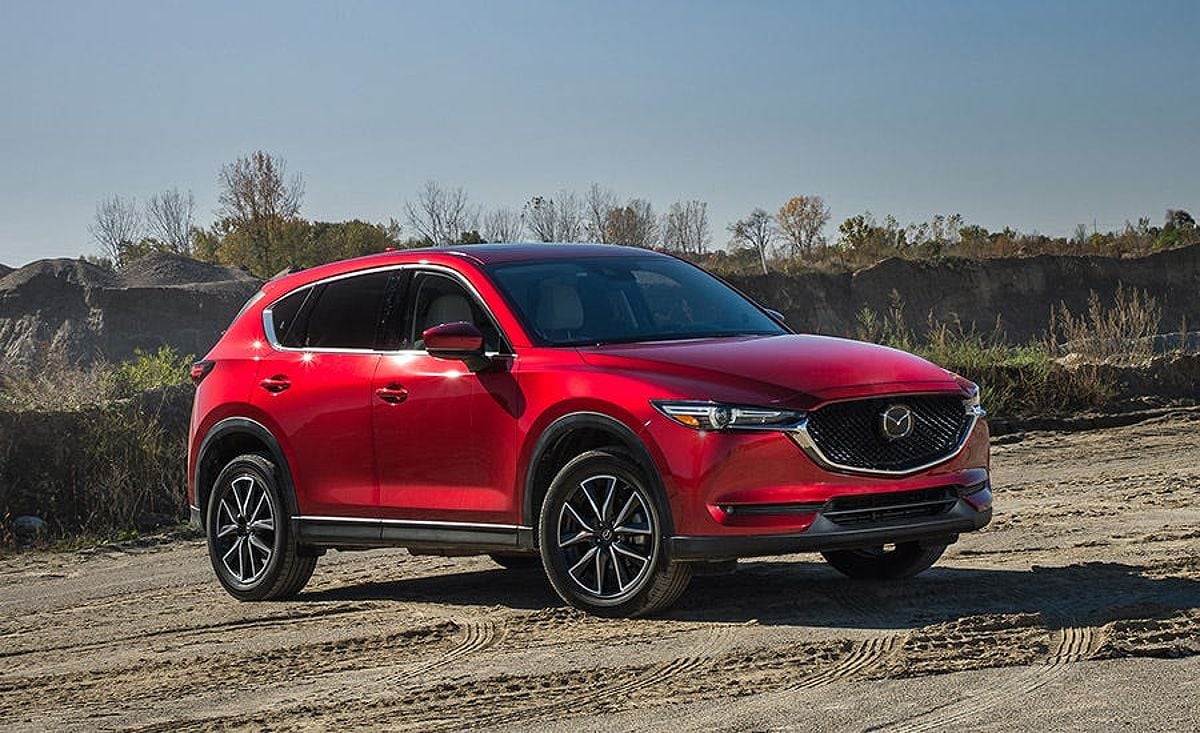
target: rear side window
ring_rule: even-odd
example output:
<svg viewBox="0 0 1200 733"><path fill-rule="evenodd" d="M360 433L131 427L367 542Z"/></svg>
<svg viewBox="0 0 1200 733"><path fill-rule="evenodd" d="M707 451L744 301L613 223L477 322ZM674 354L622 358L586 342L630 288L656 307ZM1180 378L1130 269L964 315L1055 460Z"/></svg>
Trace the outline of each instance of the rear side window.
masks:
<svg viewBox="0 0 1200 733"><path fill-rule="evenodd" d="M304 305L313 292L312 288L306 287L291 294L276 302L271 309L271 327L273 328L275 341L282 346L296 348L303 345L303 329L299 327L300 317L304 310Z"/></svg>
<svg viewBox="0 0 1200 733"><path fill-rule="evenodd" d="M304 346L315 348L373 349L385 314L385 302L390 294L389 285L393 273L385 271L355 276L329 282L321 288L307 318Z"/></svg>

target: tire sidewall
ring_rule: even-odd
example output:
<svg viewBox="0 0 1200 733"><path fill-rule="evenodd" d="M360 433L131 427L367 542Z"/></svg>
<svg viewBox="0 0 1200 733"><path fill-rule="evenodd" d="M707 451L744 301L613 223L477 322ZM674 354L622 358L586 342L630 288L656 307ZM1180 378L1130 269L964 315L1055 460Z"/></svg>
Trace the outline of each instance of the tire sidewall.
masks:
<svg viewBox="0 0 1200 733"><path fill-rule="evenodd" d="M670 525L659 493L630 459L618 453L603 451L592 451L581 455L566 464L554 478L541 506L538 528L538 544L546 574L557 593L573 606L601 616L627 616L643 606L654 585L655 577L663 573L668 563L665 550L665 533ZM585 479L598 475L611 475L636 487L645 498L655 530L650 567L635 590L611 599L597 598L579 588L569 574L564 558L557 548L558 520L563 502Z"/></svg>
<svg viewBox="0 0 1200 733"><path fill-rule="evenodd" d="M207 544L211 564L220 583L230 594L241 600L257 600L265 597L276 584L288 545L288 532L289 526L284 503L272 463L259 455L243 455L232 460L222 469L210 491L205 523ZM275 531L271 557L266 568L253 583L243 583L229 574L222 563L215 537L220 501L229 493L232 482L243 477L249 477L266 489L274 509Z"/></svg>

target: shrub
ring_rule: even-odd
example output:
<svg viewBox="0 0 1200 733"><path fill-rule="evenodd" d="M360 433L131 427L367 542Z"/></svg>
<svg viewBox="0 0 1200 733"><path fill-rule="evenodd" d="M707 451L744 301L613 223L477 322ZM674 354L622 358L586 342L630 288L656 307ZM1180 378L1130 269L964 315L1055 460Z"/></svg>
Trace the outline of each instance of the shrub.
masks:
<svg viewBox="0 0 1200 733"><path fill-rule="evenodd" d="M32 514L48 521L50 538L78 534L99 535L177 521L186 516L184 454L192 391L187 381L187 366L192 359L164 346L154 352L137 352L134 359L117 365L99 364L83 368L53 364L0 377L0 517ZM0 546L12 543L13 535L0 529Z"/></svg>
<svg viewBox="0 0 1200 733"><path fill-rule="evenodd" d="M0 412L0 516L32 514L47 520L53 537L74 534L104 535L115 531L177 521L186 516L184 489L186 479L183 455L191 393L190 387L176 387L143 394L136 398L72 411L42 412Z"/></svg>
<svg viewBox="0 0 1200 733"><path fill-rule="evenodd" d="M123 397L146 391L183 384L188 381L189 368L195 357L191 355L181 355L171 347L163 345L155 352L146 352L141 349L135 349L134 359L121 363L115 368L114 383L114 395Z"/></svg>

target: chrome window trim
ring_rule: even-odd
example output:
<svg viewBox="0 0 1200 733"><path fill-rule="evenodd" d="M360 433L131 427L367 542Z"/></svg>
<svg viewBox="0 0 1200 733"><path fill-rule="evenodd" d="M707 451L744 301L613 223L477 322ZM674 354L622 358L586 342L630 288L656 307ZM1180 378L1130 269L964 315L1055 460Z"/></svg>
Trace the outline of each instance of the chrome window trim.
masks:
<svg viewBox="0 0 1200 733"><path fill-rule="evenodd" d="M914 474L929 469L953 459L961 453L969 440L980 419L986 415L983 409L978 405L971 404L972 397L965 397L963 401L966 414L971 417L970 423L957 444L944 456L916 467L902 470L872 469L841 464L829 458L818 448L807 429L807 417L791 430L785 431L788 435L813 461L823 468L852 474L878 476L900 477ZM838 400L838 402L852 402L858 399ZM895 395L899 398L911 395ZM923 393L927 394L943 394L941 393Z"/></svg>
<svg viewBox="0 0 1200 733"><path fill-rule="evenodd" d="M356 276L400 270L416 270L433 271L450 276L464 286L494 323L503 341L511 346L511 342L493 311L474 285L460 273L452 268L442 265L423 263L405 263L373 267L334 275L301 285L275 298L262 312L262 322L268 343L274 350L282 352L378 355L429 355L425 349L401 349L393 350L341 348L291 347L280 344L275 333L272 311L275 304L288 297L305 289ZM516 353L496 351L483 354L490 359L501 358L517 359Z"/></svg>

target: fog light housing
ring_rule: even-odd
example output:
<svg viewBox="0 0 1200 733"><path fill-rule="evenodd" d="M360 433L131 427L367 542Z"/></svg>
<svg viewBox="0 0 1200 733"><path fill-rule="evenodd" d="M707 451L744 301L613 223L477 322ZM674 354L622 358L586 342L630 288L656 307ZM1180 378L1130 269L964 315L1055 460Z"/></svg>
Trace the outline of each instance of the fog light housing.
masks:
<svg viewBox="0 0 1200 733"><path fill-rule="evenodd" d="M973 485L965 488L960 492L961 498L974 508L977 512L981 512L991 508L993 504L993 497L990 486L990 481L985 481L980 484Z"/></svg>

